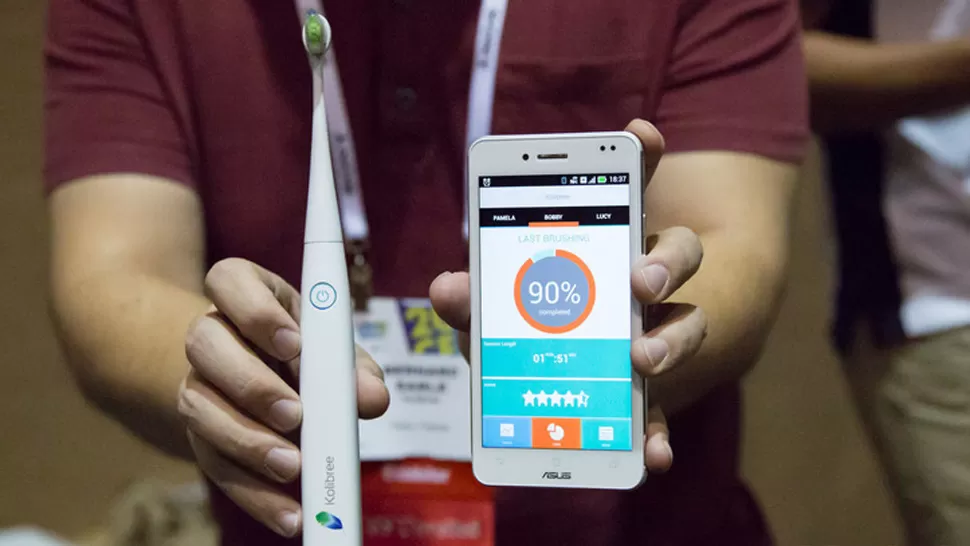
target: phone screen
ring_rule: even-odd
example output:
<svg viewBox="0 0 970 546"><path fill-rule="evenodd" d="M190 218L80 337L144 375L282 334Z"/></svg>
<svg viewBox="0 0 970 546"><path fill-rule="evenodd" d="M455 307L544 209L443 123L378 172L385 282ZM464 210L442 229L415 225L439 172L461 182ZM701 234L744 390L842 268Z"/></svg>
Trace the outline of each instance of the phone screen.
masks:
<svg viewBox="0 0 970 546"><path fill-rule="evenodd" d="M632 451L631 317L630 266L631 261L629 173L583 173L571 174L479 177L480 240L482 444L486 448L505 448Z"/></svg>

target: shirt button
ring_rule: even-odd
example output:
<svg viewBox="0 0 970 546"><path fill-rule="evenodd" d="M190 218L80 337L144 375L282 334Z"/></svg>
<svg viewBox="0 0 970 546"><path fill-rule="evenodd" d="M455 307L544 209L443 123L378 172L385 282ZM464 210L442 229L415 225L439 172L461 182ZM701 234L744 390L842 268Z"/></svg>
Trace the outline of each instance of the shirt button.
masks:
<svg viewBox="0 0 970 546"><path fill-rule="evenodd" d="M404 112L410 111L414 106L417 100L417 93L413 88L407 87L400 87L395 90L395 105L398 110Z"/></svg>

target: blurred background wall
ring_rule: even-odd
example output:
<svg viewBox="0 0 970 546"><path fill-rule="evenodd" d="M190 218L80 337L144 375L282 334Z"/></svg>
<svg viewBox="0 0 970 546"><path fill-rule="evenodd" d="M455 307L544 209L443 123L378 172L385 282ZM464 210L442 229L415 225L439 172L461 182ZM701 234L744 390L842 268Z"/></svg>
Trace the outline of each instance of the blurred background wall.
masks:
<svg viewBox="0 0 970 546"><path fill-rule="evenodd" d="M46 285L47 249L46 212L41 191L42 99L41 51L45 0L0 0L0 356L0 529L23 523L37 524L72 537L105 520L109 507L130 485L149 477L176 484L197 477L191 467L154 454L151 449L129 437L122 429L85 405L61 360L48 317Z"/></svg>
<svg viewBox="0 0 970 546"><path fill-rule="evenodd" d="M83 403L61 360L47 315L46 270L46 215L41 192L41 52L44 6L43 0L3 0L0 4L0 350L0 529L29 522L73 538L86 533L105 522L112 504L132 483L152 478L168 484L196 480L193 468L152 452ZM899 531L869 449L864 440L826 336L832 288L833 257L823 185L819 183L817 157L808 163L798 199L789 292L766 356L747 382L745 472L758 492L781 546L899 545Z"/></svg>

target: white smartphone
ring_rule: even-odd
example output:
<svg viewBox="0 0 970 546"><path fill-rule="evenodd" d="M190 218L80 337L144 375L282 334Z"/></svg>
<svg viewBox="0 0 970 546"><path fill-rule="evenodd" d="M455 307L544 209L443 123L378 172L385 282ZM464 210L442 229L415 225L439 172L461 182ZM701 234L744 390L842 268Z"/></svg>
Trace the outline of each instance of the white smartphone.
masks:
<svg viewBox="0 0 970 546"><path fill-rule="evenodd" d="M472 462L476 478L486 485L613 489L633 489L645 480L644 447L645 381L631 368L631 341L642 334L642 307L631 294L631 266L643 250L643 149L638 137L626 132L599 133L498 136L481 138L470 147L468 160L470 268L471 280Z"/></svg>

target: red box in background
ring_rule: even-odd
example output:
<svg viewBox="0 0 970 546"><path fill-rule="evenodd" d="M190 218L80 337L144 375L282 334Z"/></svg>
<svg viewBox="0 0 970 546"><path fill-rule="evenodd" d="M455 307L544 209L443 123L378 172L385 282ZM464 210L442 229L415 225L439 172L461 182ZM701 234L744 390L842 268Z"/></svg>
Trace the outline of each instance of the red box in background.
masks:
<svg viewBox="0 0 970 546"><path fill-rule="evenodd" d="M494 542L494 502L492 490L482 485L474 478L470 464L415 459L402 461L362 464L362 483L364 530L364 542L366 546L492 546Z"/></svg>

